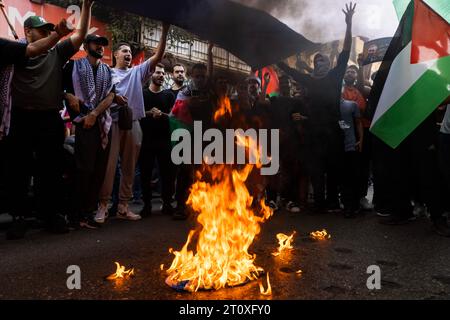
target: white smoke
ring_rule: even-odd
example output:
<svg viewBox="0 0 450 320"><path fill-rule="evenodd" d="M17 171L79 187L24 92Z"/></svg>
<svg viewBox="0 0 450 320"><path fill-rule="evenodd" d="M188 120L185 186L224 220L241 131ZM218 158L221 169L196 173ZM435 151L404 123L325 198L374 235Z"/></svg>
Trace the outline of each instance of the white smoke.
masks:
<svg viewBox="0 0 450 320"><path fill-rule="evenodd" d="M294 30L302 34L314 42L324 42L341 39L345 36L345 22L342 10L350 0L232 0L240 3L263 10L271 14L289 26ZM357 3L356 13L354 17L353 30L353 34L366 37L372 39L392 36L395 32L398 25L398 22L392 0L360 0L355 2Z"/></svg>

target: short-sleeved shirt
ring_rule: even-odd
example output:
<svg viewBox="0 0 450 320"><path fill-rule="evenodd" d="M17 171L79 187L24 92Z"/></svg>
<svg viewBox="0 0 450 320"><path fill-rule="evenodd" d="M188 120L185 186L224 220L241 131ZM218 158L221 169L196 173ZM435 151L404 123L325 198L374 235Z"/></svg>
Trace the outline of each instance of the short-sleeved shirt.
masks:
<svg viewBox="0 0 450 320"><path fill-rule="evenodd" d="M63 68L67 61L78 51L73 45L69 38L59 43L46 54L33 58L29 58L25 64L15 68L12 83L12 103L14 108L38 111L43 111L58 110L62 108L63 94Z"/></svg>
<svg viewBox="0 0 450 320"><path fill-rule="evenodd" d="M446 108L446 112L443 119L441 128L440 132L446 134L450 134L450 103Z"/></svg>
<svg viewBox="0 0 450 320"><path fill-rule="evenodd" d="M145 110L143 94L143 85L147 82L151 75L151 71L150 60L146 60L144 63L125 70L116 68L112 69L112 75L113 85L115 85L116 93L117 95L124 96L128 99L128 105L133 111L133 120L139 120L145 117ZM118 112L117 105L113 104L111 107L113 121L118 121Z"/></svg>
<svg viewBox="0 0 450 320"><path fill-rule="evenodd" d="M149 143L155 143L160 142L167 145L170 145L170 129L169 120L166 116L156 119L151 116L148 116L140 120L140 122L143 134L143 145L147 145ZM153 108L157 108L166 114L170 113L175 101L175 97L170 89L155 93L146 88L145 88L143 92L144 97L145 111L149 111Z"/></svg>
<svg viewBox="0 0 450 320"><path fill-rule="evenodd" d="M352 86L345 85L343 89L342 97L343 99L356 102L359 108L362 118L362 123L364 128L370 128L371 123L370 120L365 117L364 116L366 111L367 103L367 102L362 93L356 87Z"/></svg>
<svg viewBox="0 0 450 320"><path fill-rule="evenodd" d="M340 105L341 121L341 129L343 129L345 137L344 141L345 145L345 151L348 152L352 151L356 151L356 139L355 124L355 120L360 117L360 112L358 106L355 102L346 100L342 100Z"/></svg>
<svg viewBox="0 0 450 320"><path fill-rule="evenodd" d="M26 60L26 54L27 44L8 40L9 39L0 38L0 67L2 66L14 64L23 64Z"/></svg>

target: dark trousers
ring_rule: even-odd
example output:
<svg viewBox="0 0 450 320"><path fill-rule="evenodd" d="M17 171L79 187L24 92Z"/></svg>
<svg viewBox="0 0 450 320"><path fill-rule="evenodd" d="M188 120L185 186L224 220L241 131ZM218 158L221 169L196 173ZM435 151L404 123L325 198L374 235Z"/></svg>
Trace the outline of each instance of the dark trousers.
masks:
<svg viewBox="0 0 450 320"><path fill-rule="evenodd" d="M372 157L372 141L371 134L368 128L364 128L364 140L363 149L360 154L359 171L359 182L358 180L359 188L359 197L362 198L366 197L368 192L369 183L371 167Z"/></svg>
<svg viewBox="0 0 450 320"><path fill-rule="evenodd" d="M6 166L6 161L5 157L6 153L6 144L5 140L0 140L0 214L8 211L7 208L7 201L6 192L7 188L6 179L7 178L6 171L7 173Z"/></svg>
<svg viewBox="0 0 450 320"><path fill-rule="evenodd" d="M85 129L80 125L76 127L75 136L75 161L76 165L75 192L73 199L76 217L73 219L87 218L96 210L99 198L99 193L103 183L106 171L110 146L110 141L105 149L102 146L100 131L100 127L98 121L91 129Z"/></svg>
<svg viewBox="0 0 450 320"><path fill-rule="evenodd" d="M374 153L374 168L373 172L374 176L374 182L376 190L375 199L376 210L382 210L402 218L406 218L412 216L411 195L412 192L410 182L411 170L410 155L405 150L404 144L394 150L379 139L374 137L373 141Z"/></svg>
<svg viewBox="0 0 450 320"><path fill-rule="evenodd" d="M444 193L447 200L450 196L450 134L445 134L441 133L439 136L439 149L438 147L439 154L439 158L440 170L443 176L444 180ZM445 208L448 209L450 208Z"/></svg>
<svg viewBox="0 0 450 320"><path fill-rule="evenodd" d="M36 201L36 208L40 217L46 220L50 220L62 210L62 182L64 151L63 153L64 135L64 125L58 111L24 111L13 108L10 134L7 139L7 167L8 195L11 215L18 216L29 215L30 209L27 204L31 176L34 175L34 194Z"/></svg>
<svg viewBox="0 0 450 320"><path fill-rule="evenodd" d="M415 148L412 146L411 155L411 171L412 173L411 178L415 180L410 182L412 185L416 185L417 191L417 195L422 202L428 207L430 214L432 220L436 220L442 217L444 212L444 202L445 186L444 179L439 169L438 162L438 153L436 149ZM447 167L449 164L447 161Z"/></svg>
<svg viewBox="0 0 450 320"><path fill-rule="evenodd" d="M339 203L339 188L340 176L344 152L343 138L341 130L328 134L318 134L313 136L309 149L310 151L309 170L314 193L314 201L316 206L323 206L327 204L335 204Z"/></svg>
<svg viewBox="0 0 450 320"><path fill-rule="evenodd" d="M282 197L289 201L292 201L296 203L306 203L307 198L304 195L305 193L303 189L305 189L304 183L305 183L306 170L305 166L304 161L302 161L301 153L306 151L300 148L300 146L293 144L289 151L286 147L281 160L281 191Z"/></svg>
<svg viewBox="0 0 450 320"><path fill-rule="evenodd" d="M152 195L152 187L151 183L152 179L152 173L155 166L155 161L157 161L162 185L162 198L164 205L168 205L171 203L174 192L175 184L174 180L175 178L175 167L172 162L171 157L171 149L169 143L148 141L147 143L143 143L140 154L139 165L140 163L141 177L141 182L143 199L146 205L151 205Z"/></svg>
<svg viewBox="0 0 450 320"><path fill-rule="evenodd" d="M272 201L277 202L277 200L280 188L280 180L281 176L279 172L275 175L266 177L265 181L267 182L266 191L266 197L267 201Z"/></svg>
<svg viewBox="0 0 450 320"><path fill-rule="evenodd" d="M360 168L359 164L361 155L355 151L351 151L349 152L345 152L344 158L342 180L343 191L342 194L342 200L345 210L355 211L358 210L359 206L360 195L359 190L360 185L359 184L360 180L359 178Z"/></svg>
<svg viewBox="0 0 450 320"><path fill-rule="evenodd" d="M194 179L194 166L189 164L182 164L177 166L176 185L176 199L178 208L182 208L186 207L186 203L188 199L190 187L192 186Z"/></svg>

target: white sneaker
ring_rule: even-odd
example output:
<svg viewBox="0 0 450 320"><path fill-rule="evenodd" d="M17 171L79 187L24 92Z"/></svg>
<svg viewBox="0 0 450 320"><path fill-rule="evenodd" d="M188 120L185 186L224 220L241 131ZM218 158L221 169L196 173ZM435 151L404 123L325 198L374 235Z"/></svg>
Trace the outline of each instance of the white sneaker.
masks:
<svg viewBox="0 0 450 320"><path fill-rule="evenodd" d="M94 219L97 223L101 224L105 223L105 221L108 216L108 211L107 206L103 205L100 204L97 211Z"/></svg>
<svg viewBox="0 0 450 320"><path fill-rule="evenodd" d="M360 201L361 208L364 210L372 210L374 209L374 205L368 201L368 199L364 197Z"/></svg>
<svg viewBox="0 0 450 320"><path fill-rule="evenodd" d="M129 208L127 204L119 204L118 207L117 216L118 218L127 220L136 221L141 219L141 216L138 214L133 213Z"/></svg>
<svg viewBox="0 0 450 320"><path fill-rule="evenodd" d="M286 204L286 208L289 212L294 213L299 213L301 211L299 206L295 203L293 201L289 201L287 205Z"/></svg>

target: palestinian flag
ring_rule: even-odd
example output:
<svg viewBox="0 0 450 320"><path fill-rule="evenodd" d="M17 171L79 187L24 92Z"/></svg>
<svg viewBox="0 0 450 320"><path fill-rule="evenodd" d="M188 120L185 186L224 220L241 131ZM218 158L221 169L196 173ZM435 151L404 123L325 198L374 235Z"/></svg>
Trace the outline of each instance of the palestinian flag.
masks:
<svg viewBox="0 0 450 320"><path fill-rule="evenodd" d="M391 147L395 148L421 124L450 94L450 10L448 10L448 3L431 0L413 0L409 5L401 21L395 36L392 41L376 78L369 100L371 105L377 108L372 122L371 131L373 133Z"/></svg>
<svg viewBox="0 0 450 320"><path fill-rule="evenodd" d="M267 73L271 74L270 75L270 81L268 85L266 94L270 96L270 97L274 97L279 95L279 80L278 75L274 68L271 66L269 66L255 72L255 76L260 78L261 80L262 78L262 86L263 88L265 84L264 75Z"/></svg>
<svg viewBox="0 0 450 320"><path fill-rule="evenodd" d="M189 97L184 94L183 90L178 93L177 99L171 112L169 116L169 122L171 134L178 129L185 129L192 133L193 127L193 120L189 108L188 103ZM179 142L172 142L173 147Z"/></svg>

